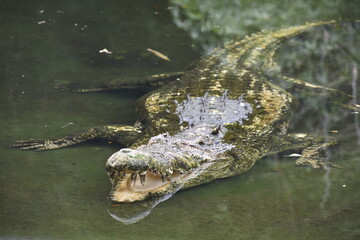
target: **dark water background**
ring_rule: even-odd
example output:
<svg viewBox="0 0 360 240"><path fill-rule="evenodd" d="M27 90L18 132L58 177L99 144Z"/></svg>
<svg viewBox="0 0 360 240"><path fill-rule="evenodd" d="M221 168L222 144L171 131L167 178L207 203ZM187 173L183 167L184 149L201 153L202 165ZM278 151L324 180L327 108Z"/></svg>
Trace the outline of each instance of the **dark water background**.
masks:
<svg viewBox="0 0 360 240"><path fill-rule="evenodd" d="M342 168L334 168L327 172L295 167L293 160L282 156L271 156L260 161L247 173L175 194L171 199L157 206L149 216L134 225L124 225L110 217L106 208L106 200L111 186L104 169L105 160L120 147L114 145L89 143L61 150L44 152L20 151L7 146L17 139L61 137L72 132L96 126L115 123L132 124L136 119L135 107L137 98L143 95L142 91L125 91L78 94L62 92L52 87L57 83L94 84L123 77L140 77L158 73L182 70L192 61L227 40L263 29L302 24L306 22L341 18L352 19L359 18L358 1L242 1L157 1L138 0L134 1L2 1L0 6L0 239L200 239L360 239L360 150L359 120L356 113L329 104L320 97L305 94L290 129L293 132L309 132L327 136L336 129L340 144L332 156ZM338 88L359 97L359 35L351 26L339 37L333 37L331 30L308 36L310 40L298 39L285 44L278 57L285 74L320 84ZM145 48L155 49L168 55L173 61L167 62L150 55ZM110 55L98 53L103 47L114 53Z"/></svg>

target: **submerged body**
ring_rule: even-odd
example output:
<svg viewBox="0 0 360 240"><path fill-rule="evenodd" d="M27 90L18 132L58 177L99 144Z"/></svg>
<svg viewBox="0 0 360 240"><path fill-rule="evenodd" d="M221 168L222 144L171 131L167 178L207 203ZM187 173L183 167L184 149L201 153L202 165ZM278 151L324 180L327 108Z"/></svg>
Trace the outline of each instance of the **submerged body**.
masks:
<svg viewBox="0 0 360 240"><path fill-rule="evenodd" d="M183 73L151 76L146 82L135 82L131 84L105 85L88 89L75 89L76 92L83 92L160 85L168 81L170 82L140 98L138 107L139 121L133 126L108 126L91 129L75 135L53 140L41 140L21 141L14 146L24 149L48 150L67 146L95 138L103 138L118 142L127 147L113 154L106 163L106 170L113 185L109 198L114 202L137 202L169 195L179 190L207 183L216 179L234 176L250 169L256 161L269 154L289 149L309 147L299 160L298 164L310 165L315 168L325 168L329 165L320 157L333 142L324 143L306 134L287 134L287 127L296 105L294 97L273 82L284 80L298 86L322 90L328 94L341 94L335 90L282 76L273 59L274 54L283 41L300 34L314 27L322 25L333 25L337 22L321 22L269 32L262 32L231 43L194 63Z"/></svg>

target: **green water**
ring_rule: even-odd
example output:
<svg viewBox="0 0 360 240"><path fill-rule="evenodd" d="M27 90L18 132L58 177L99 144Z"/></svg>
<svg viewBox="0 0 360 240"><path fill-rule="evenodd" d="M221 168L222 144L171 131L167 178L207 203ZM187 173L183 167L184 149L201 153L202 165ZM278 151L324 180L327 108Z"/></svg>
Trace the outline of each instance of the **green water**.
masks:
<svg viewBox="0 0 360 240"><path fill-rule="evenodd" d="M293 132L301 131L327 135L331 131L336 130L341 143L331 157L343 168L333 168L328 172L296 167L293 160L282 156L271 156L258 162L250 171L242 175L178 193L155 208L149 216L134 224L126 225L113 219L106 210L106 201L111 185L104 169L106 159L120 147L112 144L94 142L60 150L43 152L19 151L7 146L17 139L61 137L72 132L95 126L115 123L132 124L136 119L136 99L142 95L142 91L127 91L75 94L54 89L53 84L65 82L85 84L95 84L102 81L110 81L120 77L139 77L159 73L183 70L191 61L237 34L247 34L265 28L295 25L310 21L343 18L360 18L357 12L357 1L320 1L316 4L304 1L267 1L261 4L257 1L224 1L224 5L214 4L202 4L198 1L129 1L29 1L4 1L0 2L0 233L0 239L235 239L360 239L360 135L358 115L334 106L328 106L320 96L306 95L290 129ZM288 43L280 52L278 61L282 63L286 74L344 90L359 97L359 55L358 38L350 28L340 40L329 36L326 31L312 37L313 41L298 40ZM147 48L155 49L169 56L172 61L167 62L148 54ZM112 55L98 53L103 48L113 51ZM181 14L177 15L179 5Z"/></svg>

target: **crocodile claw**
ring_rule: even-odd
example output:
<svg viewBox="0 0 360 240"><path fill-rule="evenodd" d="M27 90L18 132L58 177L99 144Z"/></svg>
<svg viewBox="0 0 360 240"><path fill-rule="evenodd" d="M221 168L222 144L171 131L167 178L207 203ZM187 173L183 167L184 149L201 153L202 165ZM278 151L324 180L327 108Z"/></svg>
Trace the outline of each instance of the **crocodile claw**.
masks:
<svg viewBox="0 0 360 240"><path fill-rule="evenodd" d="M35 140L29 139L31 140L20 140L16 141L16 143L9 146L17 148L21 150L33 150L42 151L57 148L55 147L49 148L49 147L54 144L50 144L50 141L42 140Z"/></svg>
<svg viewBox="0 0 360 240"><path fill-rule="evenodd" d="M32 150L41 151L57 149L63 147L68 146L72 144L77 141L70 138L60 138L62 139L50 140L32 140L34 139L26 140L19 140L15 142L16 143L9 146L14 147L19 149L22 150Z"/></svg>

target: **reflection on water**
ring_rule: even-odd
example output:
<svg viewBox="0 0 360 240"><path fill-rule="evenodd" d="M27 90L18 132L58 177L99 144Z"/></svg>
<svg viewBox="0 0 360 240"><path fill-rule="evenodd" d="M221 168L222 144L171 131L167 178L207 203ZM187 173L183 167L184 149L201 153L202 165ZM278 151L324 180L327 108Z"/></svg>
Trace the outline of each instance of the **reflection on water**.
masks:
<svg viewBox="0 0 360 240"><path fill-rule="evenodd" d="M190 36L200 42L202 47L206 53L210 53L214 47L219 47L225 42L233 39L236 37L243 36L266 29L272 29L281 27L299 25L308 22L315 22L321 20L339 19L334 16L342 16L343 19L352 19L360 16L357 10L358 2L354 1L349 1L345 2L340 0L331 1L327 0L322 0L314 1L310 0L298 1L288 1L284 0L278 1L265 1L260 4L256 1L233 0L213 1L181 0L171 0L172 5L171 12L173 16L174 22L177 26L187 31Z"/></svg>
<svg viewBox="0 0 360 240"><path fill-rule="evenodd" d="M62 136L74 131L111 123L133 124L137 117L134 111L136 99L142 94L134 92L83 94L73 94L52 89L54 82L61 81L86 84L112 80L121 77L139 77L159 73L183 70L186 65L199 56L198 44L206 51L238 35L243 35L267 28L278 28L285 25L300 25L308 21L359 18L358 1L239 1L220 1L214 6L216 1L183 1L170 1L178 6L173 12L166 1L114 1L63 1L56 3L42 0L26 1L2 1L0 8L0 50L0 127L0 239L114 239L115 235L128 239L139 239L139 235L151 239L359 239L359 190L360 182L359 148L360 144L359 115L322 100L320 94L302 93L299 108L290 127L291 132L309 132L322 135L328 131L341 142L331 157L343 167L326 172L294 167L293 162L276 155L258 162L251 171L242 175L179 193L159 206L149 216L135 224L123 225L108 215L130 222L146 209L151 210L158 202L124 208L109 205L106 199L111 187L104 169L105 160L120 147L89 144L52 152L21 152L7 147L16 139ZM284 45L277 59L287 75L342 90L353 95L353 103L358 103L359 89L359 36L349 27L346 34L336 42L331 30L329 42L324 45L325 28L316 39L313 35L301 37ZM146 52L146 48L156 49L170 57L171 62L158 60ZM320 46L324 46L329 55L321 58ZM111 51L112 55L98 53L105 48ZM63 128L69 121L75 124ZM189 6L183 8L184 2Z"/></svg>
<svg viewBox="0 0 360 240"><path fill-rule="evenodd" d="M141 220L150 214L153 209L160 203L169 199L172 195L176 193L181 186L179 188L170 194L155 198L153 198L143 201L131 203L115 203L108 199L107 204L107 209L111 217L117 221L121 222L125 224L132 224L137 222Z"/></svg>
<svg viewBox="0 0 360 240"><path fill-rule="evenodd" d="M357 62L353 62L352 71L352 79L351 83L352 91L352 102L353 104L357 104L359 103L357 97L357 82L359 78L358 75L358 70L360 62L356 63ZM358 114L354 114L354 124L357 136L357 142L360 147L360 131L359 116Z"/></svg>

